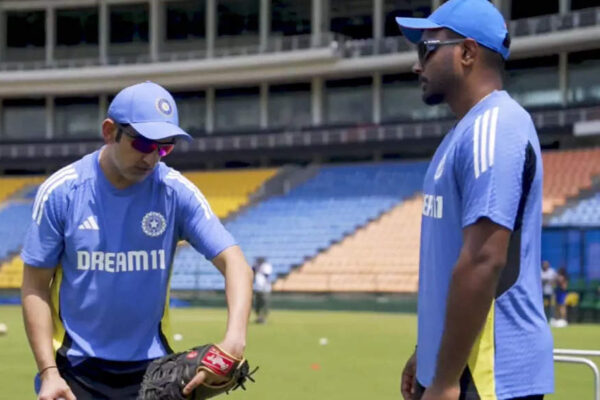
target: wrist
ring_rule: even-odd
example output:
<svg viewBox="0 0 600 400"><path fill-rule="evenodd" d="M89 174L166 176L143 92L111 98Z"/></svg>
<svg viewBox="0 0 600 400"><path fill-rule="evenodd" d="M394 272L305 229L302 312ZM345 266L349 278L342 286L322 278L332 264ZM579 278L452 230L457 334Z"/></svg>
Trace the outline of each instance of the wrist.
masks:
<svg viewBox="0 0 600 400"><path fill-rule="evenodd" d="M59 375L58 368L56 365L51 365L43 368L39 371L40 379L44 379L51 376L55 375Z"/></svg>
<svg viewBox="0 0 600 400"><path fill-rule="evenodd" d="M453 382L443 381L439 379L436 378L432 383L431 388L437 391L444 391L453 388L458 387L459 385L458 380L457 382Z"/></svg>
<svg viewBox="0 0 600 400"><path fill-rule="evenodd" d="M229 352L236 357L242 357L245 350L246 344L245 337L241 336L231 335L226 335L224 339L221 344L222 346L226 348L225 350Z"/></svg>

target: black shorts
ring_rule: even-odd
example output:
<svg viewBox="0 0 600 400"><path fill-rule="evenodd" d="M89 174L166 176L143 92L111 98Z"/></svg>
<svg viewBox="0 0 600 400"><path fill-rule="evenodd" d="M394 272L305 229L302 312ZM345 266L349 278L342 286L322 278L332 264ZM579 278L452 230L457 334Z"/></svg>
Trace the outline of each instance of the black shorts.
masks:
<svg viewBox="0 0 600 400"><path fill-rule="evenodd" d="M59 354L57 358L57 365L61 375L65 380L78 400L96 400L105 399L136 400L145 371L151 360L128 362L109 361L96 358L90 358L77 365L72 366L65 357Z"/></svg>
<svg viewBox="0 0 600 400"><path fill-rule="evenodd" d="M481 399L474 385L466 379L465 374L462 375L460 384L461 388L461 392L458 400L481 400ZM413 400L420 400L424 393L425 387L417 381L417 387L413 396ZM544 395L531 395L529 396L510 399L511 400L543 400Z"/></svg>

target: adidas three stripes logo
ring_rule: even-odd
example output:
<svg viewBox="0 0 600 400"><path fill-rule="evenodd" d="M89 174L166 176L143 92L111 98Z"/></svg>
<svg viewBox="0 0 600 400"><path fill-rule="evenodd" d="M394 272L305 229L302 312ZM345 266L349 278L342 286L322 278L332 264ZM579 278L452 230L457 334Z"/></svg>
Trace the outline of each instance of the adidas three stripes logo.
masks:
<svg viewBox="0 0 600 400"><path fill-rule="evenodd" d="M99 227L96 221L96 217L94 216L89 216L83 223L79 225L78 229L81 230L99 230Z"/></svg>

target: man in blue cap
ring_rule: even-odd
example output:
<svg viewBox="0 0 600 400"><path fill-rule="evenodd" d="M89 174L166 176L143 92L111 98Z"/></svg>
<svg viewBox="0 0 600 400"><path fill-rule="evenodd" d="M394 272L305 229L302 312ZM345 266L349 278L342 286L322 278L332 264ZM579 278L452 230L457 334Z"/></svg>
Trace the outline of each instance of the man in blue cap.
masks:
<svg viewBox="0 0 600 400"><path fill-rule="evenodd" d="M124 88L114 99L102 124L103 148L55 172L40 187L34 203L31 224L26 236L21 256L25 264L22 293L25 326L39 372L36 378L39 400L74 399L136 399L146 367L154 359L172 352L169 316L169 283L177 241L186 240L216 266L225 276L229 316L226 332L220 347L233 356L241 357L245 349L247 325L251 306L252 272L235 240L225 229L199 190L180 173L164 164L161 159L172 151L177 139L189 139L189 135L179 128L176 104L168 91L151 81ZM186 396L207 377L201 372L183 389Z"/></svg>
<svg viewBox="0 0 600 400"><path fill-rule="evenodd" d="M396 18L405 38L418 45L418 60L413 69L419 76L423 101L430 105L447 103L458 120L436 150L424 181L424 201L421 234L417 349L405 366L402 376L401 390L405 399L539 399L553 391L552 337L544 317L539 268L541 233L542 179L542 160L536 130L529 114L502 89L504 62L509 56L510 39L502 16L492 4L485 0L449 0L427 18Z"/></svg>

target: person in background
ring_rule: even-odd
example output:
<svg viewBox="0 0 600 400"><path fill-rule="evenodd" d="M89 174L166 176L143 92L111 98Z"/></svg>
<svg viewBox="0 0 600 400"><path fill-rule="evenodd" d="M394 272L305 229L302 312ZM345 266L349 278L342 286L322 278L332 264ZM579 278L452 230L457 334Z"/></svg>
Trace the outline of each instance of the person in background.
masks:
<svg viewBox="0 0 600 400"><path fill-rule="evenodd" d="M550 265L549 261L544 260L542 264L542 271L541 275L543 292L544 305L546 316L549 320L552 316L552 303L554 292L554 288L556 284L557 274L555 270Z"/></svg>
<svg viewBox="0 0 600 400"><path fill-rule="evenodd" d="M257 316L256 323L262 324L266 322L269 311L271 288L271 276L273 272L272 264L268 263L265 257L257 257L255 265L253 269L254 271L254 308Z"/></svg>
<svg viewBox="0 0 600 400"><path fill-rule="evenodd" d="M554 327L565 327L568 325L567 318L566 302L568 283L568 276L565 268L561 267L558 271L556 281L555 296L556 302L555 315L555 319L551 319L551 325Z"/></svg>

